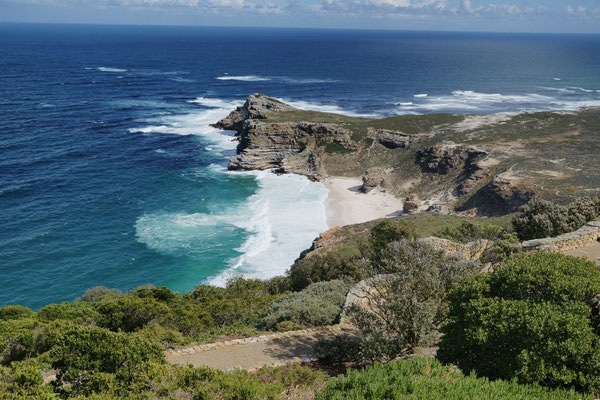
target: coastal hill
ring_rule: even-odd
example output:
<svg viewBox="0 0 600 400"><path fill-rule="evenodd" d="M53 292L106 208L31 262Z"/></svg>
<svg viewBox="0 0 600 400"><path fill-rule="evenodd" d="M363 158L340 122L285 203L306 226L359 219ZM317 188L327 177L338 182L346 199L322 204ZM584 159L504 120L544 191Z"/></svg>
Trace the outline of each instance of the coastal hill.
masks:
<svg viewBox="0 0 600 400"><path fill-rule="evenodd" d="M436 114L398 116L380 119L357 118L336 114L300 110L262 94L251 94L245 103L213 126L220 129L235 130L239 138L237 155L230 160L229 170L277 169L282 172L301 174L315 180L321 180L328 176L362 177L364 192L379 186L400 197L407 198L416 211L458 212L465 215L489 216L513 213L534 197L549 199L559 203L566 203L578 197L593 195L600 185L600 142L600 108L587 108L576 112L566 111L523 113L515 115L482 115Z"/></svg>

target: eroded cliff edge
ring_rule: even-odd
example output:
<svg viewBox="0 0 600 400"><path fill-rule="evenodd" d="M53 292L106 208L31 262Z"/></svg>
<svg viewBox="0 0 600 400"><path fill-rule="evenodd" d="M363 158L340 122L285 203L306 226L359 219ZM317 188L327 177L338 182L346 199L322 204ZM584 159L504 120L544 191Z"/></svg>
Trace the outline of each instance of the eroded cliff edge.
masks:
<svg viewBox="0 0 600 400"><path fill-rule="evenodd" d="M231 170L277 169L281 172L302 174L314 180L320 180L328 176L343 176L362 177L364 191L380 186L397 195L408 198L413 211L433 210L445 213L454 212L471 215L500 215L516 211L534 196L566 202L580 196L597 194L600 183L600 108L590 108L575 112L560 111L487 116L443 114L400 116L378 119L355 118L342 115L300 110L262 94L251 94L243 105L215 124L216 128L236 131L239 138L237 153L228 163Z"/></svg>

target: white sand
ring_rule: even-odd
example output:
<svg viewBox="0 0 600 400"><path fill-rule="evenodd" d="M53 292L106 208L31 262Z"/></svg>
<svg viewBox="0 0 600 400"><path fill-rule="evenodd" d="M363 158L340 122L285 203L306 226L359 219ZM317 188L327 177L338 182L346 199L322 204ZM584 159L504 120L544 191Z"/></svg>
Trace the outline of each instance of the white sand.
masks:
<svg viewBox="0 0 600 400"><path fill-rule="evenodd" d="M360 223L380 218L396 216L402 214L402 200L378 188L366 194L359 191L362 181L357 178L349 178L334 177L325 179L322 183L329 191L327 214L327 223L330 228L346 225Z"/></svg>

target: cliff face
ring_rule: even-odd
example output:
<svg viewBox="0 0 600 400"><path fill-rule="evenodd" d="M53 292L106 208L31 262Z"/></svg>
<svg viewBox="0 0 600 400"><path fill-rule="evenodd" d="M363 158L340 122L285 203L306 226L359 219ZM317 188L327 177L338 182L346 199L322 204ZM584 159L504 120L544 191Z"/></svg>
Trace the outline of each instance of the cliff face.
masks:
<svg viewBox="0 0 600 400"><path fill-rule="evenodd" d="M413 212L428 210L463 213L470 215L500 215L516 211L534 196L543 197L566 202L600 188L600 142L599 138L600 109L587 109L576 113L558 112L523 114L502 118L441 114L391 117L378 120L299 110L267 96L254 93L239 107L213 127L237 131L239 142L236 155L230 159L229 168L234 170L275 169L281 172L299 173L317 181L329 175L362 177L364 192L380 186L397 195L414 199Z"/></svg>
<svg viewBox="0 0 600 400"><path fill-rule="evenodd" d="M323 145L334 144L350 148L354 146L350 137L351 131L335 124L303 121L297 122L270 122L266 120L268 114L298 111L294 108L269 97L258 94L250 95L244 105L233 111L229 116L213 125L218 128L238 131L240 142L237 149L238 154L230 159L228 168L232 170L253 170L276 169L281 172L302 174L316 180L321 179L324 175L320 167L320 161L319 150Z"/></svg>

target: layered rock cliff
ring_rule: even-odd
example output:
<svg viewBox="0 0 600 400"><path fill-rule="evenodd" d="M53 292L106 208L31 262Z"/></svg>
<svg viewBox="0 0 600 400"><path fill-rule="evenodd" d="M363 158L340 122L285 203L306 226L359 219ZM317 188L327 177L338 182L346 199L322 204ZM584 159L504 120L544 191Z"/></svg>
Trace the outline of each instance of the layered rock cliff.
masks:
<svg viewBox="0 0 600 400"><path fill-rule="evenodd" d="M430 210L478 215L498 215L514 212L534 196L545 197L564 202L599 189L600 182L600 142L599 138L600 112L597 108L574 112L527 113L499 118L443 114L392 117L377 120L300 110L261 94L253 94L239 107L213 126L221 129L236 130L239 140L237 154L230 159L229 168L235 170L274 169L281 172L302 174L316 181L330 175L362 177L364 193L378 186L412 200L411 212Z"/></svg>

